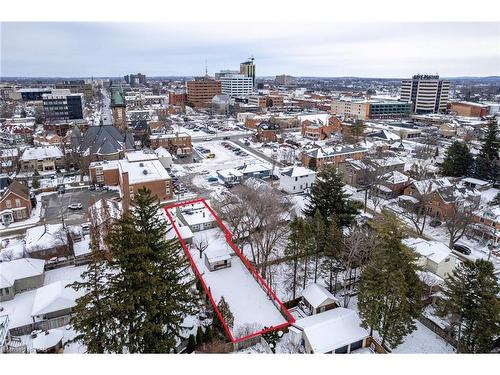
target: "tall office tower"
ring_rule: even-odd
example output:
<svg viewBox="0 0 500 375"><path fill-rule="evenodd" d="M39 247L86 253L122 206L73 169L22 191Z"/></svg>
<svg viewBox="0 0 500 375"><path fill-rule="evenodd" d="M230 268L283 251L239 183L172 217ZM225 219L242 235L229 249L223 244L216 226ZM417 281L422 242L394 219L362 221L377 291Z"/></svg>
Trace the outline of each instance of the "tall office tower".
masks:
<svg viewBox="0 0 500 375"><path fill-rule="evenodd" d="M132 86L135 86L142 85L146 84L146 75L139 73L135 74L131 74L124 76L124 81Z"/></svg>
<svg viewBox="0 0 500 375"><path fill-rule="evenodd" d="M187 102L192 104L196 107L207 107L211 105L212 100L214 96L221 94L221 82L212 78L208 76L202 77L197 77L193 80L187 82Z"/></svg>
<svg viewBox="0 0 500 375"><path fill-rule="evenodd" d="M42 97L44 114L47 121L51 122L56 121L83 119L84 94L72 94L69 89L59 90L53 89L51 94L43 94Z"/></svg>
<svg viewBox="0 0 500 375"><path fill-rule="evenodd" d="M231 74L220 77L221 87L221 93L231 96L247 96L251 94L253 90L253 79L243 74Z"/></svg>
<svg viewBox="0 0 500 375"><path fill-rule="evenodd" d="M402 80L401 91L401 101L407 102L411 100L413 107L413 112L419 114L445 112L446 111L450 87L450 81L439 79L439 75L423 75L417 74L410 79Z"/></svg>
<svg viewBox="0 0 500 375"><path fill-rule="evenodd" d="M254 59L252 56L249 60L240 64L240 74L243 74L248 77L252 77L252 81L254 88L255 86L256 68L254 63Z"/></svg>

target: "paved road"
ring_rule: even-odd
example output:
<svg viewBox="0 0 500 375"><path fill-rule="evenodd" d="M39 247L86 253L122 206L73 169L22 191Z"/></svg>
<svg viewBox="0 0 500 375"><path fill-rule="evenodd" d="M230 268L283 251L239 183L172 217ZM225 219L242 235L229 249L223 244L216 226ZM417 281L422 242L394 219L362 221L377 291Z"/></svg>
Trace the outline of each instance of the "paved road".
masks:
<svg viewBox="0 0 500 375"><path fill-rule="evenodd" d="M282 163L278 161L273 159L265 154L257 150L256 150L249 146L247 146L242 142L238 139L232 140L232 142L236 144L250 153L253 153L257 155L261 158L272 164L274 162L277 167L284 167L286 166Z"/></svg>

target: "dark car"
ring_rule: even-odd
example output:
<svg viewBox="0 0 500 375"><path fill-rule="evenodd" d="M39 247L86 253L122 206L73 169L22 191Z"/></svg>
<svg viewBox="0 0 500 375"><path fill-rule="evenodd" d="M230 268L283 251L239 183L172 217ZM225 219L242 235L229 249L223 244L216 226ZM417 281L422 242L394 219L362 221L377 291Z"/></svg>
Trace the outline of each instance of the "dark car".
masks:
<svg viewBox="0 0 500 375"><path fill-rule="evenodd" d="M224 136L223 138L224 140L228 140L231 138L228 136Z"/></svg>
<svg viewBox="0 0 500 375"><path fill-rule="evenodd" d="M466 255L470 255L471 254L471 250L466 246L459 244L455 244L453 247L453 249L461 253Z"/></svg>
<svg viewBox="0 0 500 375"><path fill-rule="evenodd" d="M434 220L430 222L429 225L434 228L435 228L441 225L442 224L441 221L437 220Z"/></svg>

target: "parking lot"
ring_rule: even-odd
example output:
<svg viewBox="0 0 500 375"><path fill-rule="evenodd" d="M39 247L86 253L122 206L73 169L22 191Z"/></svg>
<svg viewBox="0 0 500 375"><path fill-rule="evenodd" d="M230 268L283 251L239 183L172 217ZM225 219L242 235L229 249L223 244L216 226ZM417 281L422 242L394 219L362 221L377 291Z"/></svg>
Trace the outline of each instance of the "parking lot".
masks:
<svg viewBox="0 0 500 375"><path fill-rule="evenodd" d="M89 206L94 202L104 198L120 197L118 191L107 191L103 190L97 191L91 191L87 188L75 190L67 190L64 194L60 195L56 193L42 197L43 216L42 220L47 223L61 222L61 214L62 214L67 225L72 225L79 224L88 221L87 211ZM74 203L81 203L83 209L75 210L68 209L68 206Z"/></svg>

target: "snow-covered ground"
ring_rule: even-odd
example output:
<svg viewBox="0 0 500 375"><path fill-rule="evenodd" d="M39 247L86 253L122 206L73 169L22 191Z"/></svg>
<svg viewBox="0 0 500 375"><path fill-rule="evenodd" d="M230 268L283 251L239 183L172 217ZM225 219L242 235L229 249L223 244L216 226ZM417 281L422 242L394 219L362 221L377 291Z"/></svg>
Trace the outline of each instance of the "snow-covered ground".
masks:
<svg viewBox="0 0 500 375"><path fill-rule="evenodd" d="M210 289L214 299L218 303L222 296L227 302L234 317L234 325L231 331L234 337L238 337L238 331L246 326L252 326L253 333L266 327L276 326L287 322L278 309L251 274L244 264L227 243L219 227L195 233L194 243L201 239L207 239L209 245L205 252L223 252L231 255L231 266L226 268L211 272L206 266L203 257L200 259L199 253L193 246L190 251L195 263L205 282Z"/></svg>

